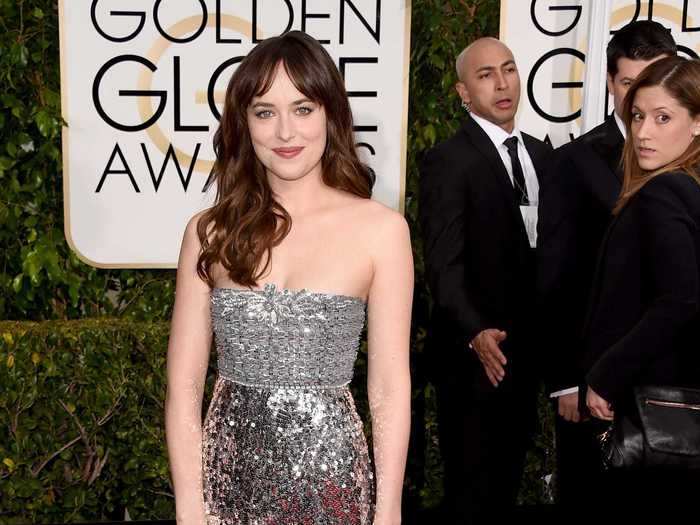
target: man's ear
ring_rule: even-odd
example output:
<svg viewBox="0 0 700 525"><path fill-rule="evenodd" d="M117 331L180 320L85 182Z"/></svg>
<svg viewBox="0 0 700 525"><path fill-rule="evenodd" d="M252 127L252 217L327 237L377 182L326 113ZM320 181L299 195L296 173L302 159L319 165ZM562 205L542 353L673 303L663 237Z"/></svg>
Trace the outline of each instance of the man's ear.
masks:
<svg viewBox="0 0 700 525"><path fill-rule="evenodd" d="M455 84L455 88L460 98L464 103L469 104L471 101L466 85L461 81L459 81Z"/></svg>
<svg viewBox="0 0 700 525"><path fill-rule="evenodd" d="M609 95L613 95L614 91L614 79L609 72L606 76L606 82Z"/></svg>

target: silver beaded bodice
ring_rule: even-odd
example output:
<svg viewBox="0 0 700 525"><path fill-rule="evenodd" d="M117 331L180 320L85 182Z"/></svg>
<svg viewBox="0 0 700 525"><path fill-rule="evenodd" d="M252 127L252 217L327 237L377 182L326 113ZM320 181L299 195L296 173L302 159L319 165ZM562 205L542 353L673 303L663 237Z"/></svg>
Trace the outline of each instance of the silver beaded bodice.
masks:
<svg viewBox="0 0 700 525"><path fill-rule="evenodd" d="M335 387L345 385L352 379L354 364L365 319L365 303L359 298L341 295L280 289L268 283L262 290L245 290L229 288L214 288L211 294L212 320L218 356L219 376L244 385L264 387Z"/></svg>

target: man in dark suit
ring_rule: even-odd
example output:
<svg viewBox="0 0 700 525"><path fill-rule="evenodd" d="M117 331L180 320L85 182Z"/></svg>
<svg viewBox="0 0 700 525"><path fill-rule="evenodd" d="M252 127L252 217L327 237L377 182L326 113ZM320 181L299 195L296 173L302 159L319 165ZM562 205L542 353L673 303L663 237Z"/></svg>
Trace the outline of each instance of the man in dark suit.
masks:
<svg viewBox="0 0 700 525"><path fill-rule="evenodd" d="M538 230L538 291L542 306L543 334L540 340L545 358L546 385L556 404L557 502L567 505L578 504L588 485L601 480L602 470L597 436L605 430L604 426L582 414L578 386L584 383L582 364L584 351L581 339L599 248L611 218L611 213L621 191L622 177L621 159L626 129L620 117L625 94L639 73L653 61L676 53L676 45L669 32L659 22L641 21L629 24L618 31L609 42L607 50L607 86L614 99L614 112L602 124L556 151L549 169L541 180Z"/></svg>
<svg viewBox="0 0 700 525"><path fill-rule="evenodd" d="M428 152L421 167L419 211L424 240L426 275L434 302L429 349L435 354L440 440L445 469L445 500L449 523L479 522L515 503L526 450L536 416L536 369L533 365L534 324L536 207L538 200L538 179L550 152L549 146L517 130L514 120L520 98L520 79L512 53L503 43L491 37L472 42L457 58L457 90L470 116L455 135Z"/></svg>

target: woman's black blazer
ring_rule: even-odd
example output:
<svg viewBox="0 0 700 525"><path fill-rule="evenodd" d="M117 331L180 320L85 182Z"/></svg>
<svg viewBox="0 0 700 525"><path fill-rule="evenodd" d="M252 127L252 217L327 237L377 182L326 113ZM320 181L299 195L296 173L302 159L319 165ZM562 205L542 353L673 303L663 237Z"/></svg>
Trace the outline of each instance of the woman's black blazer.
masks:
<svg viewBox="0 0 700 525"><path fill-rule="evenodd" d="M651 385L698 386L700 381L700 185L686 173L670 172L655 177L630 199L611 224L602 246L591 297L591 303L585 332L587 383L600 395L614 405L631 402L634 385Z"/></svg>

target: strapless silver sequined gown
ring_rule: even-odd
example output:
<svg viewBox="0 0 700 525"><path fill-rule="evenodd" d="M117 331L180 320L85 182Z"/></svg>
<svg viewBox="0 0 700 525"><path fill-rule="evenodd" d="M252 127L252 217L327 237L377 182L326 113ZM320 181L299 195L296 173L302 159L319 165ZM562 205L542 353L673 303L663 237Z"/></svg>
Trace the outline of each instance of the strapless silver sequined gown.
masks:
<svg viewBox="0 0 700 525"><path fill-rule="evenodd" d="M213 289L211 295L212 319L218 358L219 375L204 425L203 448L204 500L210 524L289 525L371 524L373 509L373 480L365 437L348 385L351 379L365 317L365 303L358 298L302 291L296 292L267 285L263 290Z"/></svg>

